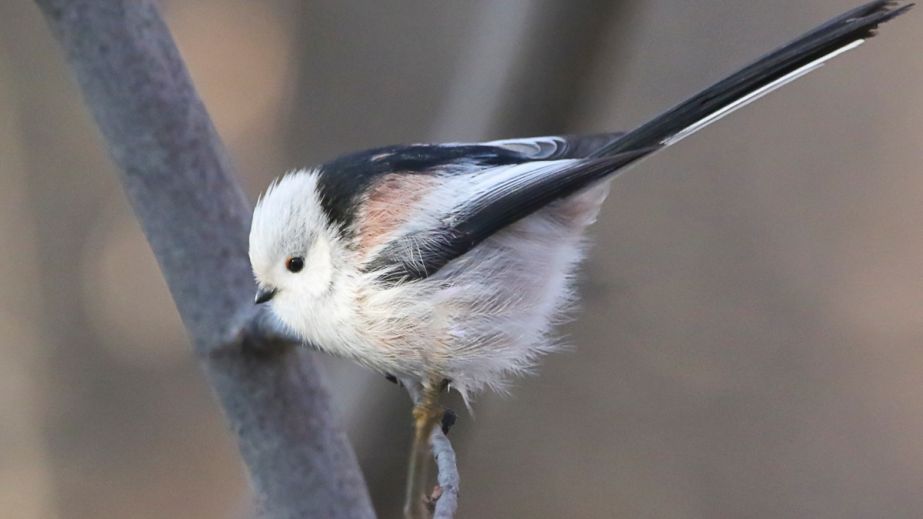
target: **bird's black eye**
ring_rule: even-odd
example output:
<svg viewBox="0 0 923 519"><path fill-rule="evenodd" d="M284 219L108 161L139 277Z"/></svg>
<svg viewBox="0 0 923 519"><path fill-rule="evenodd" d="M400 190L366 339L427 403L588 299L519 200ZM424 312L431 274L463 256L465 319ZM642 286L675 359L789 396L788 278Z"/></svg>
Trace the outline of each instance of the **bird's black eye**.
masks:
<svg viewBox="0 0 923 519"><path fill-rule="evenodd" d="M286 260L286 269L293 273L296 273L302 270L304 266L304 257L291 257Z"/></svg>

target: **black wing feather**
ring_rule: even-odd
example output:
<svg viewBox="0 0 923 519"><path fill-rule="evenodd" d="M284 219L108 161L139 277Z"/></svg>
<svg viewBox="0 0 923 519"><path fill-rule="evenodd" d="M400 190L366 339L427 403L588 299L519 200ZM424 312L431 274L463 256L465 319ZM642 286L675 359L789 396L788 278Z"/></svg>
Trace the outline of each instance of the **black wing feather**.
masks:
<svg viewBox="0 0 923 519"><path fill-rule="evenodd" d="M454 259L464 254L498 231L555 201L575 193L623 168L656 150L656 148L646 148L613 156L576 162L557 163L551 162L526 182L509 191L495 190L468 202L446 217L440 226L408 234L390 243L367 265L367 271L382 271L382 281L390 285L429 277Z"/></svg>
<svg viewBox="0 0 923 519"><path fill-rule="evenodd" d="M576 136L553 136L469 144L422 144L387 146L353 153L338 158L321 166L320 187L322 206L329 219L343 229L348 231L354 222L357 206L361 201L363 194L382 176L394 173L415 174L437 172L442 175L459 174L470 174L474 171L500 166L514 165L539 160L549 160L586 157L600 147L610 144L623 135L623 132Z"/></svg>
<svg viewBox="0 0 923 519"><path fill-rule="evenodd" d="M319 184L322 206L330 221L339 225L341 229L348 230L352 225L357 213L356 209L364 193L383 175L394 173L419 173L437 170L450 171L464 166L468 168L485 168L522 163L524 159L519 153L500 147L478 144L445 146L424 144L391 146L362 151L343 156L321 166Z"/></svg>

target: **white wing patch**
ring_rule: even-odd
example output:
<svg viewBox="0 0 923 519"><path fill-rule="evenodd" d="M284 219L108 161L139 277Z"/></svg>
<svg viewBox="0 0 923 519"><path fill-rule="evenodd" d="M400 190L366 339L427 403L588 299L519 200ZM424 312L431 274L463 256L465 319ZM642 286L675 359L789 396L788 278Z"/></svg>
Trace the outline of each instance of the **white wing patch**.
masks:
<svg viewBox="0 0 923 519"><path fill-rule="evenodd" d="M509 139L491 141L483 143L484 144L504 148L511 151L522 154L533 159L538 159L547 158L566 146L566 141L562 137L554 136Z"/></svg>
<svg viewBox="0 0 923 519"><path fill-rule="evenodd" d="M567 159L550 161L536 161L510 166L498 167L483 171L476 175L466 176L467 178L452 179L444 188L459 195L455 199L447 212L447 223L452 223L454 217L464 216L492 201L505 198L518 191L525 189L536 182L540 182L554 172L578 163L580 159Z"/></svg>

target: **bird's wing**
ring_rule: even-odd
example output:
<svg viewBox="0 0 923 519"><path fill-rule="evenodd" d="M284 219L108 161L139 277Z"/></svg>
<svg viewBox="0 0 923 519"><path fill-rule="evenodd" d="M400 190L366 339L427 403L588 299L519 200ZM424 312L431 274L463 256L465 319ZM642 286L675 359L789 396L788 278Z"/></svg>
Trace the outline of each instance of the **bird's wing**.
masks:
<svg viewBox="0 0 923 519"><path fill-rule="evenodd" d="M614 143L624 136L624 132L615 132L584 135L566 135L496 140L483 143L483 145L496 147L520 154L520 156L530 161L585 158L601 149Z"/></svg>
<svg viewBox="0 0 923 519"><path fill-rule="evenodd" d="M367 271L380 271L384 283L399 283L428 277L496 232L547 205L582 189L652 152L652 147L602 158L579 159L536 160L513 165L495 166L444 179L415 204L420 208L404 225L402 231L380 248L366 265Z"/></svg>
<svg viewBox="0 0 923 519"><path fill-rule="evenodd" d="M444 177L475 175L495 167L510 166L532 162L586 157L602 147L610 145L624 134L618 133L580 136L548 136L494 141L479 143L419 144L382 147L343 156L321 166L320 187L322 204L330 220L344 229L352 228L361 212L358 207L370 198L387 202L389 197L380 191L402 193L408 199L414 199L420 189L427 189L427 182L419 177L439 176Z"/></svg>

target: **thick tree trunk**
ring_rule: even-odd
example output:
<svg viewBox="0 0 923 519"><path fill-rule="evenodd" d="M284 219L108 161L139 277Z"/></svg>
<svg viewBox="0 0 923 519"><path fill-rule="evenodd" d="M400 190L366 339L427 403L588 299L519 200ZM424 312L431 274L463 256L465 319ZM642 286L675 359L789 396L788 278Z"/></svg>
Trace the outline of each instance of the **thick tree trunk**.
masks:
<svg viewBox="0 0 923 519"><path fill-rule="evenodd" d="M330 406L328 394L309 355L290 342L266 336L251 303L254 288L246 253L250 207L234 180L227 155L194 88L153 0L36 0L63 49L121 173L121 181L161 267L201 363L238 440L261 511L266 517L283 518L313 517L334 518L374 517L367 492L353 453Z"/></svg>

